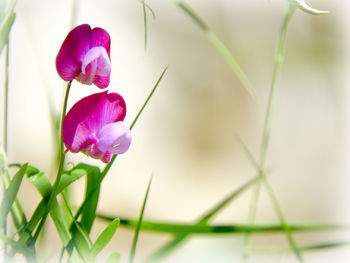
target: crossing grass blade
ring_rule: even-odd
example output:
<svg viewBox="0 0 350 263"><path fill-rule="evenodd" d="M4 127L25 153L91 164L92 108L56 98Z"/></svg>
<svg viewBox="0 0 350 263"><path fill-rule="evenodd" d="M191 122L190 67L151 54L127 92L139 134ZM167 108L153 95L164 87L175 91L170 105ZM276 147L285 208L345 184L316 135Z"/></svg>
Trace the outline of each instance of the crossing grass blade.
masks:
<svg viewBox="0 0 350 263"><path fill-rule="evenodd" d="M257 176L246 183L239 188L235 190L209 211L201 217L201 218L197 223L197 225L206 223L207 222L222 209L228 204L232 201L238 197L246 190L253 185L258 181L259 177ZM169 242L159 249L147 259L147 262L158 262L165 257L187 238L190 234L180 234L175 236L175 238Z"/></svg>
<svg viewBox="0 0 350 263"><path fill-rule="evenodd" d="M19 190L24 175L28 164L24 164L20 169L15 175L11 181L8 187L5 191L4 199L1 203L0 208L0 228L4 228L6 221L7 216L9 213L15 200L16 200L17 194Z"/></svg>
<svg viewBox="0 0 350 263"><path fill-rule="evenodd" d="M142 207L138 221L136 225L134 237L130 254L129 263L133 263L134 261L135 254L136 250L136 247L141 226L143 219L143 217L149 192L152 181L152 177L151 177L147 188L143 203Z"/></svg>
<svg viewBox="0 0 350 263"><path fill-rule="evenodd" d="M119 227L120 221L119 219L113 219L112 221L100 235L92 246L90 253L90 258L94 259L104 248L110 241L114 235L118 227Z"/></svg>
<svg viewBox="0 0 350 263"><path fill-rule="evenodd" d="M201 224L184 224L161 222L147 221L143 221L140 229L155 232L177 234L194 234L207 235L230 234L237 234L253 232L278 232L285 231L283 225L274 224L258 225L241 224L227 225L209 225L205 223ZM318 224L313 224L309 225L290 225L290 229L293 231L325 231L343 229L349 229L349 227L340 225ZM120 225L131 228L136 228L138 220L130 219L120 218ZM114 219L111 217L101 215L97 215L98 218L109 221Z"/></svg>
<svg viewBox="0 0 350 263"><path fill-rule="evenodd" d="M203 19L198 16L188 5L183 2L179 0L172 0L175 4L195 22L204 33L218 51L225 59L234 73L248 93L252 96L254 96L255 92L251 85L251 84L246 75L236 60L228 49L212 30L209 27L203 20Z"/></svg>

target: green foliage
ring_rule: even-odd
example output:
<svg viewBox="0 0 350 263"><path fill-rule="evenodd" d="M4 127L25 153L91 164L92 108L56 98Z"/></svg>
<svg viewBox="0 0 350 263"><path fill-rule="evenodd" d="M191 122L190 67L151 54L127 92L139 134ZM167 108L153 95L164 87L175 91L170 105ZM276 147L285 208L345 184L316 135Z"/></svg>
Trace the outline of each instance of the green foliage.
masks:
<svg viewBox="0 0 350 263"><path fill-rule="evenodd" d="M96 241L92 246L90 253L90 258L95 258L111 240L120 224L120 220L118 219L113 219L112 221L99 236Z"/></svg>
<svg viewBox="0 0 350 263"><path fill-rule="evenodd" d="M86 178L86 185L85 200L87 200L86 204L82 210L81 214L82 216L81 225L88 234L91 229L94 220L99 197L100 187L100 181L101 173L99 168L91 166L84 164L80 164L76 166L77 169L81 169L85 171L87 175Z"/></svg>
<svg viewBox="0 0 350 263"><path fill-rule="evenodd" d="M5 191L4 199L2 201L0 207L0 227L4 229L6 222L6 218L9 213L16 198L24 175L28 164L24 164L20 169L15 175L11 181L8 188Z"/></svg>
<svg viewBox="0 0 350 263"><path fill-rule="evenodd" d="M0 10L1 14L0 19L0 56L4 47L8 41L9 33L14 22L15 18L14 8L16 4L16 0L12 0L9 7L6 11L7 12L3 12L3 10ZM3 8L6 6L0 6Z"/></svg>

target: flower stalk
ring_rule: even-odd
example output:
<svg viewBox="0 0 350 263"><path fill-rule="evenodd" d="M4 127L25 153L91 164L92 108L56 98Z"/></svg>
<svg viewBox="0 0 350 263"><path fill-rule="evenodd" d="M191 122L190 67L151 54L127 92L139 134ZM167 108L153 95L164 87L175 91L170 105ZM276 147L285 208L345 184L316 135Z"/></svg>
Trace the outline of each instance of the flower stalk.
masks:
<svg viewBox="0 0 350 263"><path fill-rule="evenodd" d="M58 171L56 177L46 208L45 212L41 220L33 238L34 243L35 242L39 235L41 231L49 213L53 204L53 202L56 197L58 188L63 171L64 162L66 154L64 150L63 142L62 137L62 131L63 121L66 114L67 105L69 94L70 89L72 82L73 81L69 81L67 84L64 100L62 111L60 126L60 130L59 151L60 151L59 158L59 164Z"/></svg>

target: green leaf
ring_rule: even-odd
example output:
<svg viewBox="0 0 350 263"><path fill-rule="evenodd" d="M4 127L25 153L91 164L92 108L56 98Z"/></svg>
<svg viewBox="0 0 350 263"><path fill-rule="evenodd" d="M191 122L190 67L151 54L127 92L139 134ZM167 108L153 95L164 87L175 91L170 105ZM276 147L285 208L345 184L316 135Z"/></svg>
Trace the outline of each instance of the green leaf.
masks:
<svg viewBox="0 0 350 263"><path fill-rule="evenodd" d="M48 178L46 174L38 169L34 167L30 166L26 171L30 181L37 189L44 199L45 204L44 208L41 204L42 210L37 212L44 215L47 203L52 191L52 187ZM65 247L68 245L71 239L71 235L65 222L58 202L55 197L51 209L49 212L52 219L56 227L58 233ZM75 181L76 178L73 176L71 182ZM36 217L35 220L40 220L40 218ZM65 188L61 187L61 191ZM34 219L32 222L34 223Z"/></svg>
<svg viewBox="0 0 350 263"><path fill-rule="evenodd" d="M121 259L121 257L119 253L113 253L108 259L106 262L107 263L120 263Z"/></svg>
<svg viewBox="0 0 350 263"><path fill-rule="evenodd" d="M11 214L13 221L15 227L16 227L17 231L22 228L23 228L23 225L27 223L22 207L17 198L16 198L11 209ZM1 146L0 148L0 177L2 177L5 188L9 186L10 182L10 178L8 172L8 167L6 154L3 148ZM22 167L19 164L18 168Z"/></svg>
<svg viewBox="0 0 350 263"><path fill-rule="evenodd" d="M46 197L50 195L52 190L52 187L45 173L46 172L42 172L38 171L38 173L31 173L31 174L28 178L31 183L36 187L42 197Z"/></svg>
<svg viewBox="0 0 350 263"><path fill-rule="evenodd" d="M96 241L93 245L90 252L91 256L91 258L95 258L103 249L110 241L115 233L120 223L120 220L118 219L114 219L99 236Z"/></svg>
<svg viewBox="0 0 350 263"><path fill-rule="evenodd" d="M329 14L330 12L328 11L318 10L311 7L303 0L289 0L289 2L303 11L310 14L315 15L320 15Z"/></svg>
<svg viewBox="0 0 350 263"><path fill-rule="evenodd" d="M189 6L181 1L177 0L171 0L179 7L194 21L205 34L206 36L211 42L214 46L225 59L228 63L231 69L240 81L243 86L250 95L254 95L255 91L252 87L246 75L233 56L227 48L211 29L205 23Z"/></svg>
<svg viewBox="0 0 350 263"><path fill-rule="evenodd" d="M88 175L87 174L86 170L79 168L79 165L69 171L65 172L61 177L61 179L58 188L58 193L60 193L71 184L75 181L86 175Z"/></svg>
<svg viewBox="0 0 350 263"><path fill-rule="evenodd" d="M132 245L129 262L132 263L134 262L135 253L136 251L136 247L141 226L143 219L143 215L145 210L146 204L148 197L149 192L152 180L152 177L151 177L147 188L143 203L138 221L136 226L135 233Z"/></svg>
<svg viewBox="0 0 350 263"><path fill-rule="evenodd" d="M70 230L71 230L73 236L72 241L79 254L84 260L85 261L87 261L89 257L89 252L91 248L91 242L87 234L84 230L80 225L79 223L74 220Z"/></svg>
<svg viewBox="0 0 350 263"><path fill-rule="evenodd" d="M80 164L75 168L85 170L87 174L86 181L87 179L85 195L85 200L87 200L86 204L81 212L82 216L81 221L81 225L87 233L90 233L91 228L96 215L96 210L98 202L100 189L100 181L101 173L99 168L92 166L84 164Z"/></svg>
<svg viewBox="0 0 350 263"><path fill-rule="evenodd" d="M8 40L9 33L15 19L15 13L13 12L16 2L17 1L13 0L10 5L5 15L1 21L0 28L0 56L1 54L3 49Z"/></svg>
<svg viewBox="0 0 350 263"><path fill-rule="evenodd" d="M9 186L5 191L5 195L0 207L0 227L4 227L8 213L9 213L13 204L15 200L24 175L28 164L24 164L21 168L15 175L11 181Z"/></svg>

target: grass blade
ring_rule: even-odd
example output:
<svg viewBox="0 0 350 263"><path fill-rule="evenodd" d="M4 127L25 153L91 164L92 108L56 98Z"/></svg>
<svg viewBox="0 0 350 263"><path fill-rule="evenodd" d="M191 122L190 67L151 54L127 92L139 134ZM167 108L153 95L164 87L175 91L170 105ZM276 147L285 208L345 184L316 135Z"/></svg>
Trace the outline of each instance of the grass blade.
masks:
<svg viewBox="0 0 350 263"><path fill-rule="evenodd" d="M113 219L112 221L100 235L97 239L95 243L93 245L90 252L90 257L94 259L103 249L110 241L114 235L118 227L119 227L120 221L119 219Z"/></svg>
<svg viewBox="0 0 350 263"><path fill-rule="evenodd" d="M11 181L8 188L5 191L4 199L3 200L0 207L0 228L4 228L6 221L7 216L9 213L15 200L21 184L24 175L28 164L24 164L20 169L15 175Z"/></svg>
<svg viewBox="0 0 350 263"><path fill-rule="evenodd" d="M17 231L22 228L27 222L26 218L23 211L22 207L18 199L16 198L11 209L11 215L15 226ZM8 172L7 158L3 148L1 146L0 148L0 177L1 177L3 181L4 189L9 187L10 182L10 178ZM21 165L19 165L18 168L21 168ZM5 190L4 193L5 195Z"/></svg>
<svg viewBox="0 0 350 263"><path fill-rule="evenodd" d="M269 225L253 225L245 224L223 225L209 225L205 223L199 224L184 224L161 222L147 221L143 221L140 229L155 232L165 233L180 234L199 234L203 235L220 234L237 234L255 232L277 232L284 231L284 226L275 224ZM337 225L319 224L313 224L311 225L290 225L290 229L293 231L325 231L343 229L350 229L346 226ZM126 219L120 218L120 224L126 227L132 228L136 228L138 220L132 219ZM104 220L111 221L114 219L108 216L98 215L97 217Z"/></svg>
<svg viewBox="0 0 350 263"><path fill-rule="evenodd" d="M169 67L166 67L161 74L153 88L147 98L143 105L137 114L132 123L130 126L130 130L132 130L138 119L142 113L146 106L156 90L159 84L162 79L168 68Z"/></svg>
<svg viewBox="0 0 350 263"><path fill-rule="evenodd" d="M328 249L341 247L350 245L350 241L345 241L343 242L323 243L306 246L300 247L298 248L302 251L310 251L324 249ZM288 253L293 252L291 248L290 247L282 248L265 248L260 247L256 248L252 248L247 252L252 253Z"/></svg>
<svg viewBox="0 0 350 263"><path fill-rule="evenodd" d="M149 192L152 181L152 177L151 177L147 188L143 203L139 218L135 229L135 233L134 237L130 254L129 263L133 263L134 261L135 254L136 250L136 247L141 226L143 219L143 217Z"/></svg>
<svg viewBox="0 0 350 263"><path fill-rule="evenodd" d="M250 83L246 75L239 65L236 60L227 48L211 29L206 24L189 6L182 2L178 0L171 0L179 7L197 24L214 46L225 59L228 63L231 69L240 81L243 86L250 95L253 96L255 92Z"/></svg>

